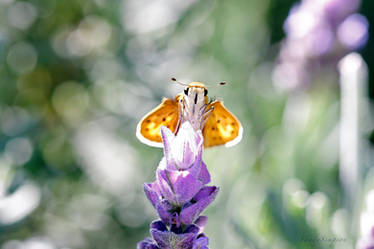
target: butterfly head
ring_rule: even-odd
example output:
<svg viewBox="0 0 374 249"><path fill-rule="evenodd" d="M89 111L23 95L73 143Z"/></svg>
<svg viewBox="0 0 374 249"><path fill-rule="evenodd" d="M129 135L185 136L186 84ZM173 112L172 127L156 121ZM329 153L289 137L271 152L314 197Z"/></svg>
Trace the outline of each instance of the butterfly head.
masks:
<svg viewBox="0 0 374 249"><path fill-rule="evenodd" d="M196 105L207 104L208 102L208 91L204 84L199 82L191 82L184 90L184 98L190 103L192 103Z"/></svg>

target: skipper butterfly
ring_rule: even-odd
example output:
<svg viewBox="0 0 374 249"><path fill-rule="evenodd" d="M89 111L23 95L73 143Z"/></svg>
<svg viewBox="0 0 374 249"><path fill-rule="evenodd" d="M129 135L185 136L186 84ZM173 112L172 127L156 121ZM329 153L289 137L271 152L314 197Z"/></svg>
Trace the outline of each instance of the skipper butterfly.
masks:
<svg viewBox="0 0 374 249"><path fill-rule="evenodd" d="M187 85L177 81L174 77L172 80L186 87L183 92L177 95L174 99L164 98L160 105L144 116L144 118L138 123L136 135L140 141L148 145L156 147L162 147L161 126L165 126L176 134L181 124L186 121L189 121L195 130L201 130L204 140L204 147L206 148L214 146L223 145L227 147L237 144L242 139L242 126L236 117L224 107L223 102L218 100L209 100L207 87L202 83L198 82L193 82ZM223 81L220 85L226 84Z"/></svg>

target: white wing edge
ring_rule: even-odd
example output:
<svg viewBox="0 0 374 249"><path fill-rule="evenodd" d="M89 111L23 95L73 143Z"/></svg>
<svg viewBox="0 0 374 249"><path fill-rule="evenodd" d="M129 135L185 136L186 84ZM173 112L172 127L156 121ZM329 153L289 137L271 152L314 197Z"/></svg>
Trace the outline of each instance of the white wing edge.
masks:
<svg viewBox="0 0 374 249"><path fill-rule="evenodd" d="M243 127L240 125L238 136L234 139L233 140L226 143L225 142L225 147L231 147L237 144L242 140L243 132Z"/></svg>
<svg viewBox="0 0 374 249"><path fill-rule="evenodd" d="M137 126L136 133L136 137L143 143L150 146L154 147L163 148L163 143L157 142L152 141L146 138L142 135L140 131L141 129L141 125L142 121L140 121Z"/></svg>

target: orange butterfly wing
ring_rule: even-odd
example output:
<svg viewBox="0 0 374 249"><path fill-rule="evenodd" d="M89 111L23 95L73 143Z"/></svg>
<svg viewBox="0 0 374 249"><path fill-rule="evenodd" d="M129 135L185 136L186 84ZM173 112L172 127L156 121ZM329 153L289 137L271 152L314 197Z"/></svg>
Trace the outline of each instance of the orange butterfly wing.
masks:
<svg viewBox="0 0 374 249"><path fill-rule="evenodd" d="M138 123L136 135L140 141L148 145L156 147L162 147L161 126L165 126L173 132L176 130L178 123L179 118L178 103L178 96L175 100L166 98L163 99L161 104L149 113Z"/></svg>
<svg viewBox="0 0 374 249"><path fill-rule="evenodd" d="M206 148L225 144L227 147L232 146L236 144L241 141L242 135L242 127L240 123L236 117L226 109L221 101L215 101L207 106L207 110L212 107L214 108L212 112L208 118L203 128L204 146Z"/></svg>

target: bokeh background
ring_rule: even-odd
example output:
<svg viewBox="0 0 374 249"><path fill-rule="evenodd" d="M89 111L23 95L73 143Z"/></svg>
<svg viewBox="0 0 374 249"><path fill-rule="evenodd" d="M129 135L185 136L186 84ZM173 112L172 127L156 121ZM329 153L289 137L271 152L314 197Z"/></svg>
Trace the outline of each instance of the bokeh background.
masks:
<svg viewBox="0 0 374 249"><path fill-rule="evenodd" d="M370 0L359 1L347 0L263 0L152 1L142 0L32 0L28 1L0 0L0 249L135 248L137 242L149 235L149 224L157 215L143 193L142 183L154 181L156 167L163 154L161 149L149 147L139 142L135 135L136 125L143 115L159 104L163 96L172 97L183 89L169 80L172 76L183 82L199 81L211 84L226 81L228 85L209 89L209 96L224 100L225 106L237 116L244 128L243 140L233 148L218 147L204 151L204 159L211 173L213 184L221 187L217 198L205 213L210 218L205 232L210 237L210 248L354 248L360 233L360 213L365 209L364 196L374 185L372 151L374 138L371 106L374 95L373 77L374 43L369 34L373 27L368 25L374 18L374 2ZM361 63L359 100L365 107L358 108L359 126L358 168L353 167L354 187L350 193L340 175L341 160L339 130L342 97L338 61L353 50L361 53L368 67ZM344 241L329 244L321 238L336 238ZM348 143L347 153L357 150L354 143Z"/></svg>

